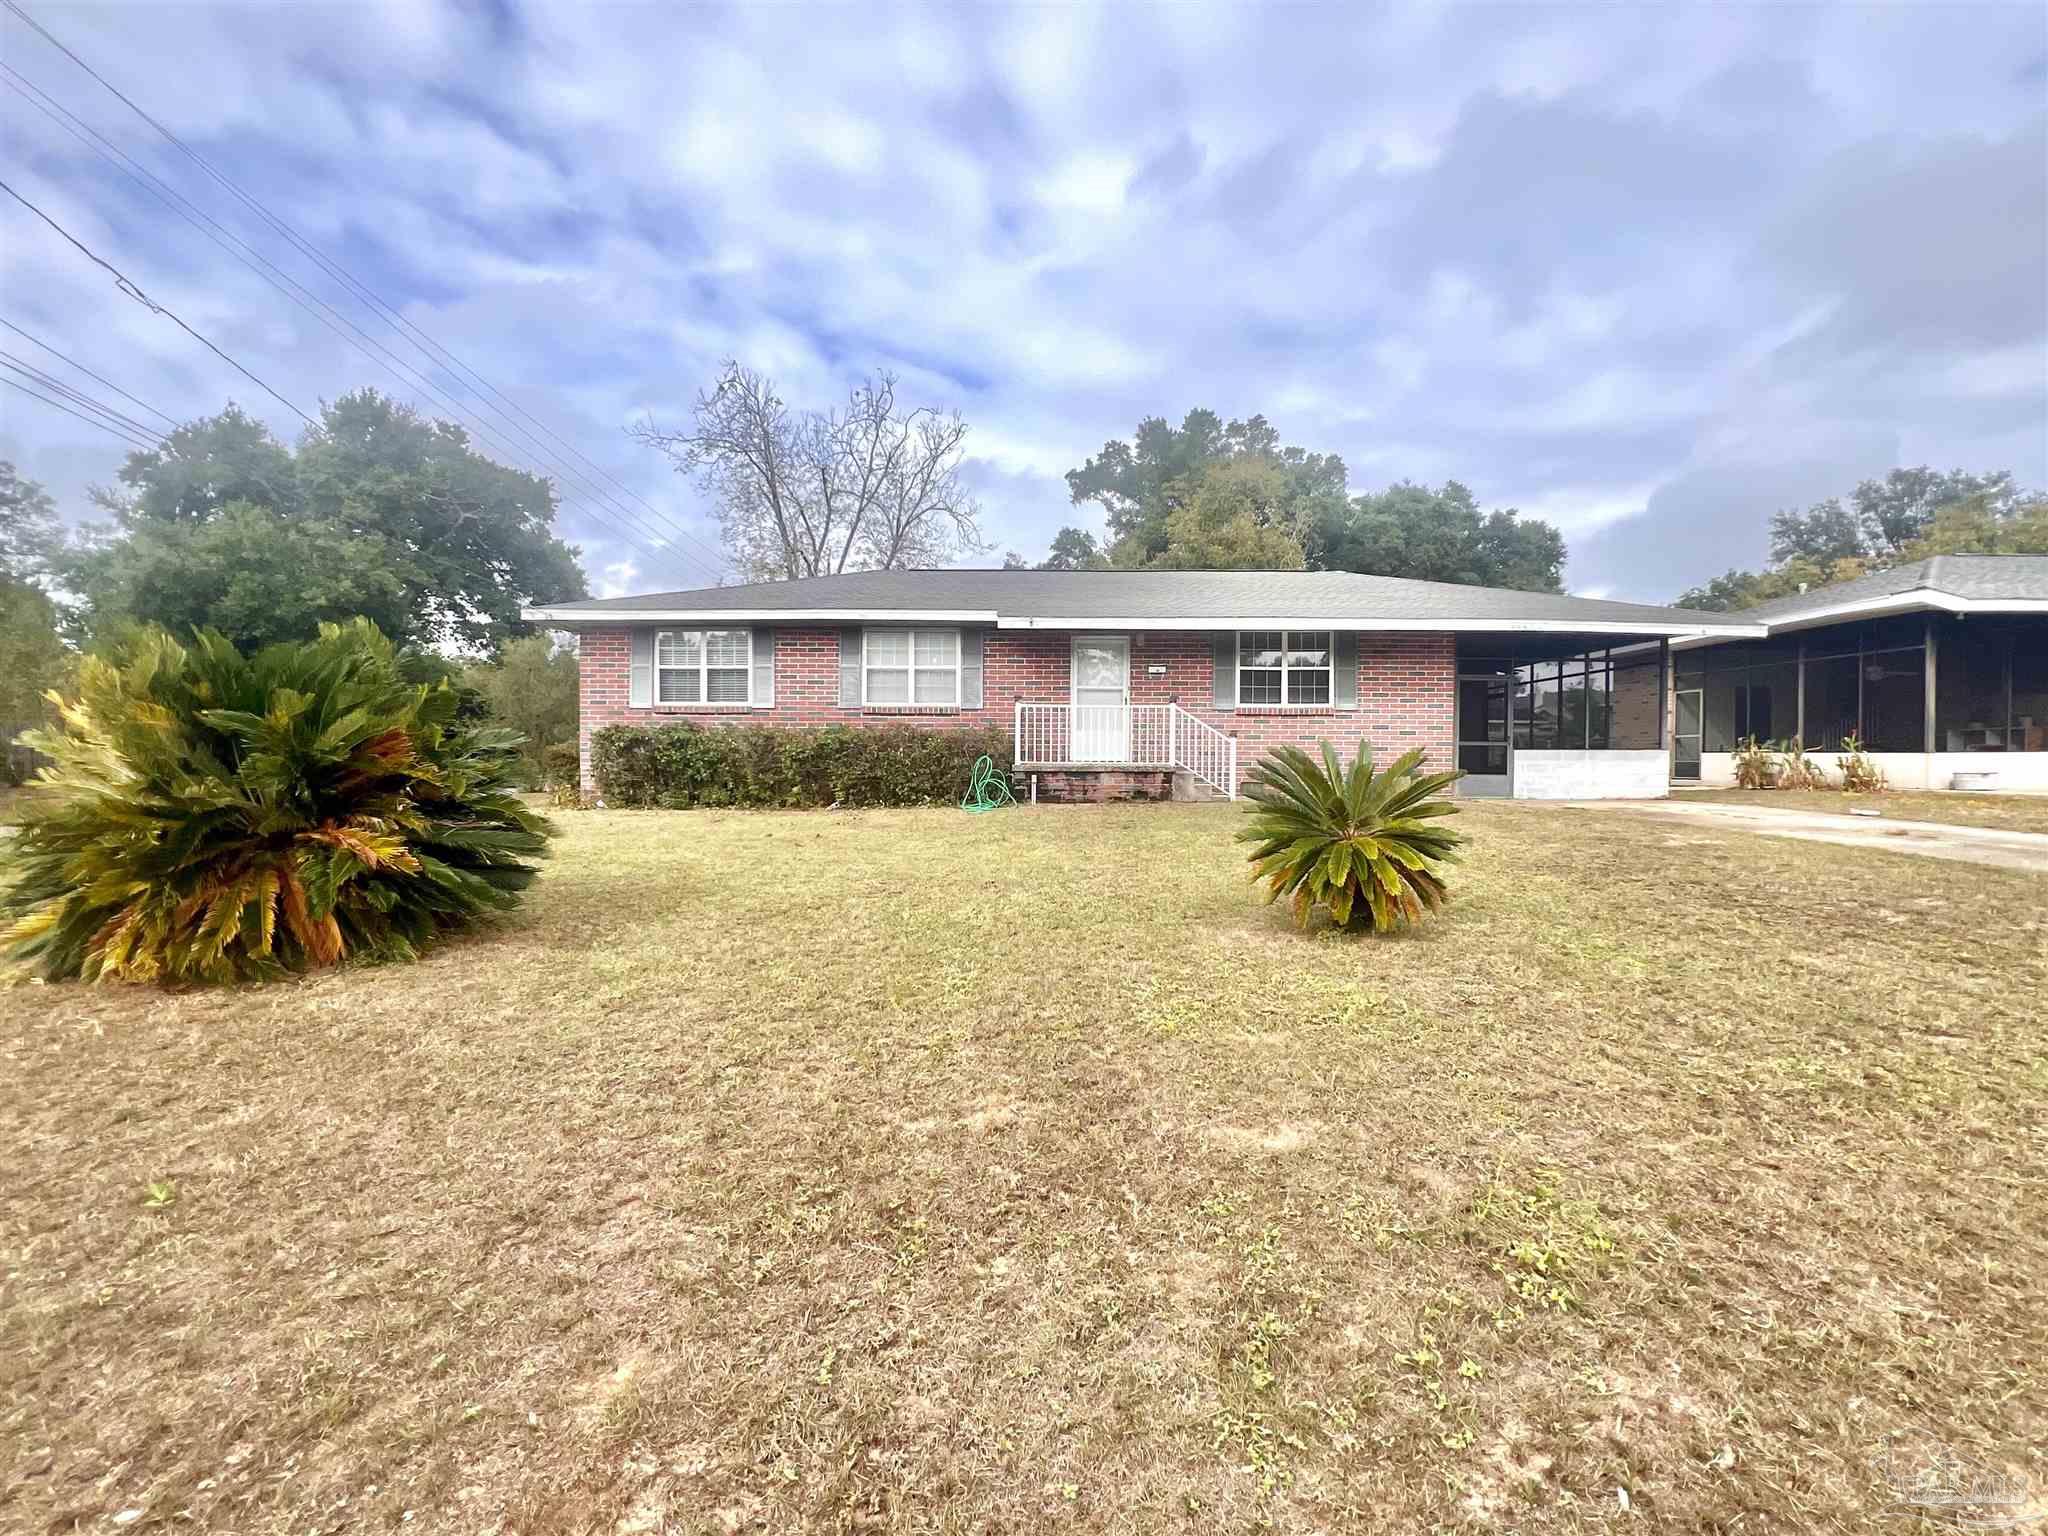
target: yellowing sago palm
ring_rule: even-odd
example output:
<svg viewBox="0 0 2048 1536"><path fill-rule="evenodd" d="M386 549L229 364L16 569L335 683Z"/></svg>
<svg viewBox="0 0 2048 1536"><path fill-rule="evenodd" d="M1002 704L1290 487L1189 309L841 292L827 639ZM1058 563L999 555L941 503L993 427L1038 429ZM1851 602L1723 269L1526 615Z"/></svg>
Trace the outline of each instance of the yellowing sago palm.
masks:
<svg viewBox="0 0 2048 1536"><path fill-rule="evenodd" d="M82 664L78 699L60 702L62 727L25 738L54 761L33 792L0 883L0 953L50 977L175 982L251 979L331 965L344 959L411 959L434 937L516 904L552 831L510 789L518 734L458 723L453 689L405 682L390 642L364 621L321 627L317 640L271 646L245 658L221 635L201 632L187 648L160 631L144 632L116 663L89 658Z"/></svg>
<svg viewBox="0 0 2048 1536"><path fill-rule="evenodd" d="M1438 869L1457 860L1462 835L1430 823L1459 809L1454 802L1429 798L1461 776L1457 771L1420 775L1421 750L1407 752L1382 773L1374 773L1370 747L1363 741L1348 773L1334 748L1325 741L1320 764L1295 746L1277 747L1252 770L1244 795L1252 802L1250 823L1236 838L1252 844L1253 879L1265 883L1268 901L1289 895L1296 920L1306 928L1315 905L1324 903L1338 926L1387 931L1441 906L1447 891Z"/></svg>

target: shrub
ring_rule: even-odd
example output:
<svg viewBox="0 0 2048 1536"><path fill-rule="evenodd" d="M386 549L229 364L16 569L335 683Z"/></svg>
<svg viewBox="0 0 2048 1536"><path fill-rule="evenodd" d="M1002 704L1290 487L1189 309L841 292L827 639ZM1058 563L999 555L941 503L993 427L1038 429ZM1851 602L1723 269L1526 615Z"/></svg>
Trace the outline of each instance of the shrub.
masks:
<svg viewBox="0 0 2048 1536"><path fill-rule="evenodd" d="M542 787L577 786L580 778L580 751L575 741L549 743L541 749Z"/></svg>
<svg viewBox="0 0 2048 1536"><path fill-rule="evenodd" d="M923 728L911 726L789 728L746 725L700 727L681 723L667 727L604 727L592 736L592 772L600 794L609 806L685 808L703 806L782 808L841 806L912 806L956 803L969 781L975 759L986 753L1005 765L1013 757L1009 732L994 728Z"/></svg>
<svg viewBox="0 0 2048 1536"><path fill-rule="evenodd" d="M1772 752L1753 736L1739 742L1732 760L1736 787L1744 789L1764 789L1776 787L1777 764Z"/></svg>
<svg viewBox="0 0 2048 1536"><path fill-rule="evenodd" d="M1323 903L1339 926L1386 931L1440 907L1447 893L1439 868L1456 860L1462 835L1428 823L1460 809L1454 802L1429 798L1463 775L1456 771L1425 775L1417 772L1423 752L1412 750L1375 775L1370 746L1363 741L1348 773L1332 745L1321 744L1321 765L1295 746L1277 747L1252 769L1244 795L1252 802L1250 823L1236 838L1252 844L1253 880L1266 883L1268 901L1290 894L1295 920L1305 928L1315 905Z"/></svg>
<svg viewBox="0 0 2048 1536"><path fill-rule="evenodd" d="M60 705L62 727L35 736L34 745L54 759L13 843L14 880L0 893L0 950L52 977L174 981L262 978L350 959L412 959L429 940L516 904L551 829L512 795L508 777L520 743L515 732L457 724L455 689L405 682L390 644L365 620L345 626L322 625L317 641L276 645L244 658L222 635L202 631L189 649L158 630L141 633L117 663L90 658L81 665L78 700Z"/></svg>
<svg viewBox="0 0 2048 1536"><path fill-rule="evenodd" d="M1797 736L1780 745L1774 765L1773 779L1776 787L1789 790L1806 790L1827 788L1826 771L1806 753L1802 742Z"/></svg>
<svg viewBox="0 0 2048 1536"><path fill-rule="evenodd" d="M1837 766L1842 776L1842 787L1845 791L1864 793L1883 791L1887 786L1887 781L1882 771L1868 755L1859 734L1852 733L1844 738L1842 752L1837 758Z"/></svg>

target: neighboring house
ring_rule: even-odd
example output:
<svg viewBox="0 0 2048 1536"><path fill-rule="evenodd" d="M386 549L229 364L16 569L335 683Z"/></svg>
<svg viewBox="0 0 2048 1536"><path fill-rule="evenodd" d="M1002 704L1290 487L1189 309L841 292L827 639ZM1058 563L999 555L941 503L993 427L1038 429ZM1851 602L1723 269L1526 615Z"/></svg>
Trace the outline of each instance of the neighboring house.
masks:
<svg viewBox="0 0 2048 1536"><path fill-rule="evenodd" d="M1384 761L1421 746L1434 766L1466 768L1461 793L1539 798L1664 795L1670 762L1664 709L1672 640L1762 636L1748 617L1348 573L1232 571L1097 571L913 570L863 573L533 607L523 616L580 635L580 737L588 789L592 730L608 724L699 723L999 725L1015 733L1014 768L1030 792L1052 798L1154 797L1200 785L1234 794L1260 754L1277 744L1334 741L1347 756L1364 737Z"/></svg>
<svg viewBox="0 0 2048 1536"><path fill-rule="evenodd" d="M1855 733L1896 788L1948 788L1956 773L1995 773L1997 788L2048 790L2048 556L1946 555L1765 603L1726 616L1765 624L1765 638L1731 644L1712 636L1675 639L1674 777L1715 785L1733 782L1733 752L1742 739L1798 739L1815 753L1835 753Z"/></svg>

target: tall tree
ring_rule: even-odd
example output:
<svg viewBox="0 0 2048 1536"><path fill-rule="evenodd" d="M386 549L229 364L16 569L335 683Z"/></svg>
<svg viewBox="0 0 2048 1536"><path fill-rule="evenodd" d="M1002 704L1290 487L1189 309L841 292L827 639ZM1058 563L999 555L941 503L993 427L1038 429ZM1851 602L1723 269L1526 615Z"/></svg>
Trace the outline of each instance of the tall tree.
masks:
<svg viewBox="0 0 2048 1536"><path fill-rule="evenodd" d="M1546 521L1522 518L1513 508L1482 512L1468 487L1450 480L1439 490L1403 481L1382 492L1358 496L1310 530L1309 557L1313 567L1449 582L1560 592L1566 551L1561 534Z"/></svg>
<svg viewBox="0 0 2048 1536"><path fill-rule="evenodd" d="M1787 508L1774 514L1771 520L1771 561L1776 566L1798 559L1825 565L1838 560L1863 558L1867 549L1862 518L1856 510L1844 506L1838 498L1829 498L1801 512Z"/></svg>
<svg viewBox="0 0 2048 1536"><path fill-rule="evenodd" d="M960 475L968 429L958 412L898 405L895 375L883 371L853 387L842 410L790 410L767 377L728 360L715 387L698 394L689 428L667 432L648 422L631 429L635 439L664 453L678 472L696 474L713 497L727 547L741 571L754 580L790 579L858 570L931 566L986 549L979 526L979 508Z"/></svg>
<svg viewBox="0 0 2048 1536"><path fill-rule="evenodd" d="M178 634L203 625L218 628L243 647L315 634L320 622L364 615L401 644L490 652L527 628L518 617L521 603L572 600L588 593L573 550L554 535L555 497L547 480L496 463L475 452L462 430L367 390L334 400L293 452L235 407L175 430L157 451L131 454L119 475L124 490L95 493L113 519L76 543L60 561L62 584L80 595L83 628L100 635L132 622L158 623Z"/></svg>
<svg viewBox="0 0 2048 1536"><path fill-rule="evenodd" d="M1198 408L1188 411L1177 428L1159 416L1143 419L1130 440L1114 440L1066 476L1073 504L1092 502L1104 510L1110 542L1109 558L1119 566L1133 567L1162 562L1168 554L1170 516L1191 503L1203 478L1218 465L1247 460L1268 462L1280 475L1280 492L1259 515L1269 520L1260 525L1279 529L1297 540L1331 502L1342 502L1346 474L1341 457L1282 445L1278 432L1262 415L1226 422L1213 411Z"/></svg>
<svg viewBox="0 0 2048 1536"><path fill-rule="evenodd" d="M0 460L0 765L9 780L17 776L26 759L9 748L14 733L26 726L43 723L47 710L42 694L61 685L70 658L59 636L56 608L40 584L59 545L58 526L53 501L39 483L19 476L13 463Z"/></svg>
<svg viewBox="0 0 2048 1536"><path fill-rule="evenodd" d="M1246 456L1210 465L1203 473L1173 483L1169 488L1165 547L1147 564L1174 569L1301 569L1305 563L1301 545L1283 523L1290 481L1277 461L1267 456Z"/></svg>
<svg viewBox="0 0 2048 1536"><path fill-rule="evenodd" d="M492 719L523 733L522 753L529 783L540 785L545 777L544 750L548 745L576 740L578 720L578 656L574 649L558 644L555 636L538 633L509 642L495 662L466 667L460 681L477 692Z"/></svg>
<svg viewBox="0 0 2048 1536"><path fill-rule="evenodd" d="M1350 571L1560 592L1566 546L1555 527L1506 508L1483 513L1468 489L1453 480L1437 491L1403 481L1379 493L1350 497L1342 457L1282 444L1278 430L1262 415L1226 422L1213 411L1196 408L1177 427L1158 417L1143 419L1130 440L1113 440L1066 477L1073 503L1091 502L1102 508L1111 542L1107 558L1117 566L1246 564Z"/></svg>
<svg viewBox="0 0 2048 1536"><path fill-rule="evenodd" d="M0 574L22 583L38 581L48 572L51 561L61 547L61 534L53 500L41 484L20 476L14 463L0 459Z"/></svg>
<svg viewBox="0 0 2048 1536"><path fill-rule="evenodd" d="M1051 542L1048 558L1039 564L1038 569L1064 571L1107 569L1110 562L1090 531L1071 526L1061 527Z"/></svg>

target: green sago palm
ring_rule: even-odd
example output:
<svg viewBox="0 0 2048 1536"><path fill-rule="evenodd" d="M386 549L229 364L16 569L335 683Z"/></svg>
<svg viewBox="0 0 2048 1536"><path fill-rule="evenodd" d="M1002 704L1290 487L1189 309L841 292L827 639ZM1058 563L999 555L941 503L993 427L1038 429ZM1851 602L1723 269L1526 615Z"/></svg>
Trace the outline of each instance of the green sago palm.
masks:
<svg viewBox="0 0 2048 1536"><path fill-rule="evenodd" d="M1276 748L1251 771L1244 794L1251 803L1249 824L1235 835L1251 845L1252 879L1265 885L1267 901L1289 896L1296 921L1306 928L1315 906L1324 904L1338 926L1388 931L1441 906L1447 895L1441 867L1457 861L1462 835L1432 823L1460 809L1454 801L1431 798L1463 775L1459 771L1419 774L1422 751L1412 750L1376 774L1369 745L1363 741L1348 772L1330 743L1321 743L1321 763L1293 745Z"/></svg>
<svg viewBox="0 0 2048 1536"><path fill-rule="evenodd" d="M54 761L34 790L0 878L0 955L50 977L173 982L246 980L331 965L344 959L413 959L429 940L516 905L553 830L513 794L518 733L458 722L453 689L406 682L391 644L366 620L321 627L317 640L271 646L245 658L222 636L202 631L188 648L161 631L144 632L117 663L91 657L82 662L78 698L56 701L63 725L24 739Z"/></svg>

